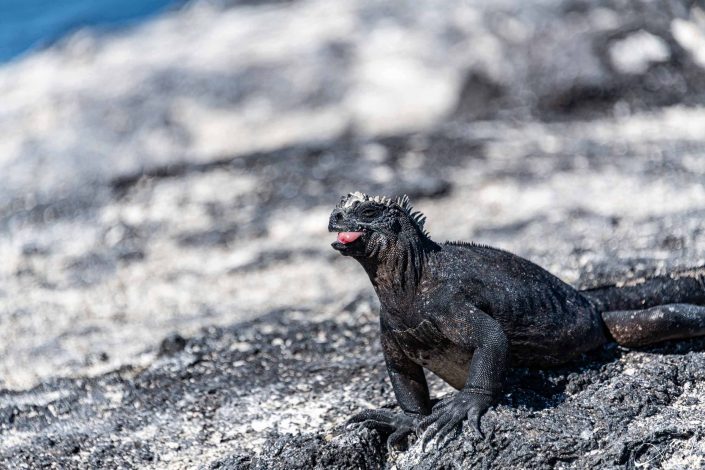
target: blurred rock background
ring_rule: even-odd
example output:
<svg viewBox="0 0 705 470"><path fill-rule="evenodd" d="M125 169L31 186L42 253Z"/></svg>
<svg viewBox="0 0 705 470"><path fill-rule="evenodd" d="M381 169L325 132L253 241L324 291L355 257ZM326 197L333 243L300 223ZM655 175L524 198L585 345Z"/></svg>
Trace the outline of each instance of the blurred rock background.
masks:
<svg viewBox="0 0 705 470"><path fill-rule="evenodd" d="M406 193L426 215L434 239L470 239L508 249L536 261L569 282L582 286L705 263L705 8L698 2L540 0L392 2L367 0L201 1L168 11L147 22L117 30L85 29L0 66L0 380L3 421L0 455L9 464L202 466L271 468L280 460L289 468L322 465L319 452L352 457L329 465L380 465L389 456L373 435L355 433L334 452L326 448L331 433L352 410L393 402L389 386L368 382L384 376L374 333L376 304L362 269L331 251L326 216L341 194L355 190L392 195ZM683 469L703 461L705 439L695 431L705 415L705 404L697 400L686 413L678 401L696 397L703 387L694 371L705 354L690 352L687 360L653 353L656 368L685 370L670 389L684 392L661 404L663 428L683 426L657 442L636 435L655 449L659 464ZM617 447L624 434L607 413L605 431L590 434L572 463L609 465L611 461L578 460L594 450L615 454L615 466L644 461L640 446ZM618 380L631 380L645 356L626 352L595 374L607 381L577 401L588 407ZM590 369L553 375L563 385L590 382ZM304 432L303 454L287 455L290 435ZM556 465L563 460L536 456L513 463ZM337 353L358 358L330 368L338 356L324 345L339 344ZM576 410L549 407L548 424ZM638 384L630 399L649 401L648 385ZM510 465L489 448L485 464ZM634 406L632 426L643 425L643 405ZM476 450L453 454L460 462L484 454ZM286 362L299 346L305 351L303 362ZM545 405L564 391L543 390ZM543 439L572 446L544 429ZM526 397L499 411L520 409ZM691 416L690 425L673 417L678 413ZM319 362L320 373L303 373ZM668 380L656 371L653 384ZM123 460L109 460L118 448Z"/></svg>

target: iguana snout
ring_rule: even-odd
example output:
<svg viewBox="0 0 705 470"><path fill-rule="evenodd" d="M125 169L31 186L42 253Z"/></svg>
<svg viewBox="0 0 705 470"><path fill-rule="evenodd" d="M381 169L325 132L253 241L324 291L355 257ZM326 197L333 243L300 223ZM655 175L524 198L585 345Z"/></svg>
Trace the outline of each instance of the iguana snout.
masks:
<svg viewBox="0 0 705 470"><path fill-rule="evenodd" d="M345 255L363 255L369 236L370 228L368 223L364 223L360 220L360 216L356 210L352 210L341 207L336 207L331 214L329 221L328 230L331 232L337 232L337 240L331 244L333 248Z"/></svg>

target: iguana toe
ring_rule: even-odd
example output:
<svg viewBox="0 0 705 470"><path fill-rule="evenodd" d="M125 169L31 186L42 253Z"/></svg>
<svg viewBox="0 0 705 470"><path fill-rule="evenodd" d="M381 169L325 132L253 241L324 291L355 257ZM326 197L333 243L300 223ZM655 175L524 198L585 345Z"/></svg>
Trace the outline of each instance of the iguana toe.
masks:
<svg viewBox="0 0 705 470"><path fill-rule="evenodd" d="M346 424L360 424L368 428L375 429L383 435L387 435L387 446L389 451L404 448L406 438L415 432L419 420L418 416L413 415L402 412L397 412L385 409L379 409L375 410L366 410L352 417Z"/></svg>
<svg viewBox="0 0 705 470"><path fill-rule="evenodd" d="M480 419L489 407L492 399L486 394L467 391L460 391L453 397L439 402L433 409L432 413L421 421L417 427L417 434L422 432L422 450L434 437L439 445L452 433L458 430L463 421L467 419L480 438L484 436L480 427Z"/></svg>

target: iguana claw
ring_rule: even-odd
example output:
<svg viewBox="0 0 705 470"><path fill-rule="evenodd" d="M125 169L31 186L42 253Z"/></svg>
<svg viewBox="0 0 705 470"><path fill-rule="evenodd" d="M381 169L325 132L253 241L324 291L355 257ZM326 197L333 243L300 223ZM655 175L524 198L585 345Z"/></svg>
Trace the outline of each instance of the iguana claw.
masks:
<svg viewBox="0 0 705 470"><path fill-rule="evenodd" d="M407 437L411 434L415 433L416 427L419 421L419 416L385 409L377 409L375 410L366 410L352 417L346 424L361 424L366 427L377 430L382 434L387 436L387 446L389 451L401 449L405 447Z"/></svg>
<svg viewBox="0 0 705 470"><path fill-rule="evenodd" d="M426 444L435 438L438 444L443 443L448 436L460 429L463 421L467 419L480 438L484 436L480 427L480 419L489 407L491 403L491 395L469 391L460 391L454 396L443 400L434 406L431 414L420 421L417 427L417 434L422 435L422 450L425 450Z"/></svg>

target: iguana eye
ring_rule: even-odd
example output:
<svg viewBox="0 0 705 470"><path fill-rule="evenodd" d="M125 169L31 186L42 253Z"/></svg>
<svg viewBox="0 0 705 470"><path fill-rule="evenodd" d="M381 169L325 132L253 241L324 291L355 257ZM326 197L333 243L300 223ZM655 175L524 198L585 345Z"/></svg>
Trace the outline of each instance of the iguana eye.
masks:
<svg viewBox="0 0 705 470"><path fill-rule="evenodd" d="M378 209L374 207L368 207L364 209L363 209L361 213L361 216L365 218L371 218L375 217L378 213Z"/></svg>

